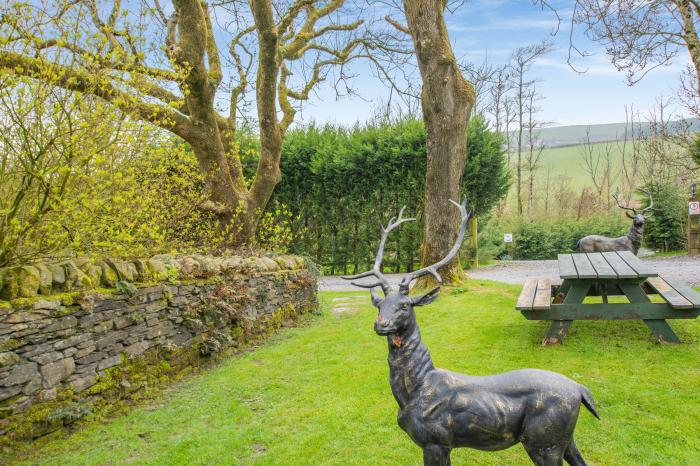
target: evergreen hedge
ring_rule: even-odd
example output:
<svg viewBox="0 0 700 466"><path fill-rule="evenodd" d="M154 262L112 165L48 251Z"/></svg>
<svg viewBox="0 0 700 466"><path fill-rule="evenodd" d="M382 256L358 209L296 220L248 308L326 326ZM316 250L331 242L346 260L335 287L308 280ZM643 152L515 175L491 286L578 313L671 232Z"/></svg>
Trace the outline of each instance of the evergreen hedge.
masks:
<svg viewBox="0 0 700 466"><path fill-rule="evenodd" d="M275 190L270 206L284 205L292 214L292 228L304 235L296 235L289 247L291 253L309 255L321 264L326 274L348 273L371 268L379 238L379 223L384 224L405 205L405 216L417 217L417 221L405 224L390 236L384 260L384 269L388 271L411 271L418 263L423 227L423 210L426 163L425 131L421 121L408 120L392 125L355 127L349 130L327 126L322 128L315 127L289 132L285 139L281 161L282 180ZM508 191L511 181L500 136L491 131L483 118L475 117L470 121L468 151L463 187L478 216L484 219L492 208ZM454 208L446 204L445 209Z"/></svg>

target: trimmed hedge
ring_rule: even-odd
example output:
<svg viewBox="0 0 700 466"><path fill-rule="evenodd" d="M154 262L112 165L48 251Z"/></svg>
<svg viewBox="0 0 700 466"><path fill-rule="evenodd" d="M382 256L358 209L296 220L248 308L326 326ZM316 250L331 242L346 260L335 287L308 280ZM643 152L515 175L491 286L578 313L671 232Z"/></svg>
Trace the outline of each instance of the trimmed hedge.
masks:
<svg viewBox="0 0 700 466"><path fill-rule="evenodd" d="M305 233L293 239L289 249L292 253L313 256L328 274L347 273L371 267L379 238L379 223L384 224L405 205L405 215L418 218L416 222L405 224L397 231L392 233L385 255L384 266L387 271L411 271L418 262L423 229L422 218L425 183L426 159L425 131L421 121L407 120L394 125L357 127L350 130L328 127L292 131L286 137L281 161L282 180L275 190L269 209L283 204L291 213L293 231ZM483 117L475 117L470 121L468 152L463 187L481 219L485 219L491 209L507 192L511 183L501 137L490 131Z"/></svg>

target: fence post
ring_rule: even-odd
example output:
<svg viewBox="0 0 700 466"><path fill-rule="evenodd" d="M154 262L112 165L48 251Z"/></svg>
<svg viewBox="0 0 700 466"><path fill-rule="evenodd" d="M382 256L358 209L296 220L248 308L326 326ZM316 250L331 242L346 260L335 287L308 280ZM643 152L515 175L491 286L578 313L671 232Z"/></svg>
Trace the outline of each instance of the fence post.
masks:
<svg viewBox="0 0 700 466"><path fill-rule="evenodd" d="M469 222L470 228L470 249L472 250L472 254L469 260L470 269L474 269L478 268L478 222L476 217L471 217Z"/></svg>
<svg viewBox="0 0 700 466"><path fill-rule="evenodd" d="M696 255L700 254L700 199L697 190L697 185L693 184L691 187L691 191L688 206L688 251L689 255Z"/></svg>

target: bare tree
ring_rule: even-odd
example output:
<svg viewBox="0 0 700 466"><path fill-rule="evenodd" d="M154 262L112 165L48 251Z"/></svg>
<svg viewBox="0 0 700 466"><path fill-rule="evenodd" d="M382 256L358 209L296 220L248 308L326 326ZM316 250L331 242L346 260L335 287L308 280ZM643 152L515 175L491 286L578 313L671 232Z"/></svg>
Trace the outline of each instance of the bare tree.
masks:
<svg viewBox="0 0 700 466"><path fill-rule="evenodd" d="M462 72L467 80L473 85L475 93L475 102L472 111L473 114L482 113L491 106L489 100L493 94L492 88L497 85L496 81L499 69L492 65L485 59L481 64L477 65L470 63L465 63L460 65Z"/></svg>
<svg viewBox="0 0 700 466"><path fill-rule="evenodd" d="M572 21L574 25L582 25L587 37L605 46L607 53L618 70L625 71L630 83L635 83L653 68L669 64L684 47L689 52L693 65L696 82L700 75L700 43L697 32L697 27L700 20L700 3L692 0L575 0Z"/></svg>
<svg viewBox="0 0 700 466"><path fill-rule="evenodd" d="M283 138L301 105L323 81L330 80L338 91L347 90L348 62L359 56L365 42L356 34L364 21L343 12L344 0L295 0L285 3L274 3L270 0L230 1L208 4L202 0L137 0L133 2L85 0L38 1L34 2L17 2L2 8L0 26L0 69L46 82L58 87L96 96L136 119L146 121L178 136L190 144L206 180L210 198L201 207L215 213L223 226L231 231L229 244L234 247L253 243L261 213L280 178L280 157ZM260 140L260 157L255 176L246 181L238 149L240 121L250 95L254 96ZM228 108L228 114L222 114L218 108Z"/></svg>
<svg viewBox="0 0 700 466"><path fill-rule="evenodd" d="M528 200L527 209L528 219L532 221L534 212L535 184L536 173L540 166L540 162L545 146L544 142L539 138L539 132L547 123L537 120L536 115L541 109L536 102L542 98L537 91L535 83L530 87L527 91L526 96L526 135L527 143L525 157L525 168L527 172L528 194Z"/></svg>
<svg viewBox="0 0 700 466"><path fill-rule="evenodd" d="M583 168L589 176L594 187L599 200L605 204L606 210L611 208L610 200L612 192L612 187L617 177L613 155L614 145L606 143L593 143L590 136L590 126L586 131L586 136L581 142L579 149L583 164Z"/></svg>
<svg viewBox="0 0 700 466"><path fill-rule="evenodd" d="M516 191L518 211L519 216L523 214L523 201L522 197L523 175L523 155L525 148L527 128L527 112L528 92L535 82L534 80L528 78L527 74L535 61L543 55L553 50L553 43L548 41L542 41L542 42L519 48L514 52L511 58L511 75L513 82L517 126L516 152L517 156L515 169L516 175Z"/></svg>

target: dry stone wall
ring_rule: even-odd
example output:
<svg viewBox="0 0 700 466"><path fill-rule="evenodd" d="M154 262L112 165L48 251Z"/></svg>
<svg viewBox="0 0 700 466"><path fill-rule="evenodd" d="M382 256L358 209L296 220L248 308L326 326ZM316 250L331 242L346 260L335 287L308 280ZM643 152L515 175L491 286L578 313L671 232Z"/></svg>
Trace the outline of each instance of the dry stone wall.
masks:
<svg viewBox="0 0 700 466"><path fill-rule="evenodd" d="M252 258L160 255L144 261L65 262L57 265L41 265L0 271L4 301L0 301L0 435L9 438L33 438L64 426L118 398L135 398L139 391L201 363L210 355L259 337L301 314L316 308L315 280L302 258L290 256Z"/></svg>

